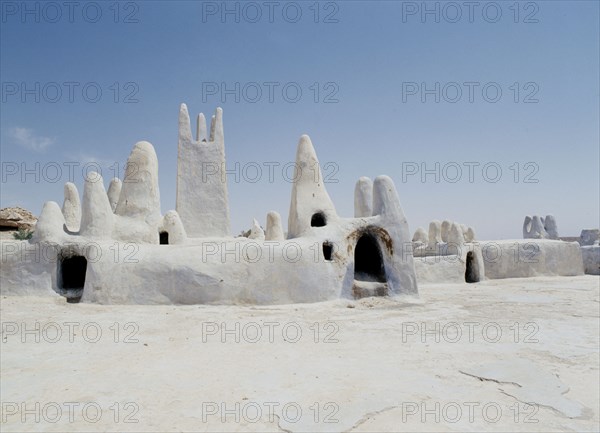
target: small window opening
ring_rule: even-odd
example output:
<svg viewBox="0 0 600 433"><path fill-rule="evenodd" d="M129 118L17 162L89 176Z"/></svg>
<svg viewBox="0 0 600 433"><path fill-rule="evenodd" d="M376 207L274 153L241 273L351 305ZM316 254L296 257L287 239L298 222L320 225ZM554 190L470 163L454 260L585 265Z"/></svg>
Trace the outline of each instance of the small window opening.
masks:
<svg viewBox="0 0 600 433"><path fill-rule="evenodd" d="M323 213L319 212L314 214L311 219L311 227L322 227L326 225L326 219Z"/></svg>
<svg viewBox="0 0 600 433"><path fill-rule="evenodd" d="M333 246L332 244L328 242L324 242L323 245L323 252L324 258L326 261L330 261L332 260Z"/></svg>
<svg viewBox="0 0 600 433"><path fill-rule="evenodd" d="M169 243L169 236L168 232L164 231L163 231L159 233L159 244L164 245L168 245Z"/></svg>

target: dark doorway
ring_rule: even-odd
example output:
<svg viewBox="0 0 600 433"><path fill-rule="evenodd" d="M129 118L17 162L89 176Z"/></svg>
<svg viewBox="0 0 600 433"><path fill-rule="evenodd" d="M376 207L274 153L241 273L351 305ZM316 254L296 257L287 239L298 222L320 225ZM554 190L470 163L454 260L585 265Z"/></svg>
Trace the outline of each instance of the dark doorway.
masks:
<svg viewBox="0 0 600 433"><path fill-rule="evenodd" d="M385 273L381 251L376 237L371 234L367 233L361 236L356 244L354 256L355 280L363 281L386 282Z"/></svg>
<svg viewBox="0 0 600 433"><path fill-rule="evenodd" d="M314 214L311 219L311 227L322 227L326 225L326 219L324 215L324 214L319 212Z"/></svg>
<svg viewBox="0 0 600 433"><path fill-rule="evenodd" d="M159 233L159 244L164 245L168 245L169 243L169 236L168 232L163 231Z"/></svg>
<svg viewBox="0 0 600 433"><path fill-rule="evenodd" d="M332 244L328 242L324 242L323 245L323 252L324 258L326 261L330 261L332 260L333 246Z"/></svg>
<svg viewBox="0 0 600 433"><path fill-rule="evenodd" d="M467 253L466 260L465 282L469 283L475 283L480 281L480 278L478 270L478 266L473 252L471 251Z"/></svg>
<svg viewBox="0 0 600 433"><path fill-rule="evenodd" d="M60 280L62 284L61 290L62 289L69 303L76 303L80 301L84 289L87 265L87 261L85 257L76 255L62 259L60 267Z"/></svg>

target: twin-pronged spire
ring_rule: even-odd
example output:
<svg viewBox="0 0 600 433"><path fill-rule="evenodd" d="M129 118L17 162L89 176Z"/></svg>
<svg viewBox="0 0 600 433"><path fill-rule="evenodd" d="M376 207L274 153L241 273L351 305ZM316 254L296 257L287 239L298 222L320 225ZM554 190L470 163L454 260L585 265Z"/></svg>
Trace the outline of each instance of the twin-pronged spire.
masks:
<svg viewBox="0 0 600 433"><path fill-rule="evenodd" d="M196 138L192 138L192 132L189 113L186 104L181 104L179 115L179 131L176 208L187 233L191 237L217 237L230 236L230 228L228 194L226 175L223 123L223 112L221 108L217 108L211 120L210 130L208 134L205 115L200 113L196 119Z"/></svg>
<svg viewBox="0 0 600 433"><path fill-rule="evenodd" d="M184 103L180 105L179 122L179 134L180 140L182 139L190 141L203 142L221 141L224 137L223 128L223 110L219 107L216 109L215 114L211 117L210 134L208 134L206 118L203 113L198 114L196 118L196 133L195 140L192 134L191 123L188 109L186 104Z"/></svg>

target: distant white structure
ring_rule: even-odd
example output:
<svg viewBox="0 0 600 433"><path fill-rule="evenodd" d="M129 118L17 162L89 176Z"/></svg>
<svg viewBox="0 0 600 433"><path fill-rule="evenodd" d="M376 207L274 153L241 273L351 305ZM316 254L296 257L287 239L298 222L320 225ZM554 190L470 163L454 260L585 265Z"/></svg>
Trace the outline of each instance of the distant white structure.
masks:
<svg viewBox="0 0 600 433"><path fill-rule="evenodd" d="M600 229L583 229L581 232L579 241L580 245L585 246L598 245L600 241Z"/></svg>
<svg viewBox="0 0 600 433"><path fill-rule="evenodd" d="M581 246L581 250L585 271L586 274L600 275L600 247L599 243L600 239L600 229L585 229L581 231L579 243Z"/></svg>
<svg viewBox="0 0 600 433"><path fill-rule="evenodd" d="M474 283L482 281L485 277L485 264L480 245L476 242L474 230L466 225L446 220L442 222L438 220L432 220L429 225L428 234L423 227L417 228L412 239L416 273L419 281L435 283L442 282L462 282Z"/></svg>
<svg viewBox="0 0 600 433"><path fill-rule="evenodd" d="M491 279L532 277L541 276L575 276L584 274L584 267L581 250L577 242L567 242L560 240L556 220L551 214L543 217L535 216L526 216L523 225L523 239L484 241L480 242L480 247L484 253L486 277Z"/></svg>
<svg viewBox="0 0 600 433"><path fill-rule="evenodd" d="M130 154L123 180L112 179L107 193L101 176L91 172L85 180L81 205L75 185L67 183L62 211L56 202L45 203L31 244L46 251L46 260L37 260L2 250L3 267L0 275L3 293L23 292L24 282L29 292L59 293L72 301L108 303L175 304L269 304L319 301L338 298L355 298L378 295L419 295L410 245L409 229L392 180L384 175L373 180L360 177L355 190L355 218L343 218L339 216L326 190L316 154L309 137L303 134L298 144L286 240L279 212L268 212L265 231L255 219L248 237L231 237L230 231L222 110L217 109L208 134L203 114L197 117L196 140L192 136L187 106L180 107L176 209L161 215L157 157L152 145L144 141L137 143Z"/></svg>
<svg viewBox="0 0 600 433"><path fill-rule="evenodd" d="M583 230L579 242L559 242L554 244L546 242L533 244L529 243L522 243L520 247L524 248L523 253L519 252L518 257L527 257L526 263L522 264L520 259L513 267L518 276L547 275L551 274L562 275L578 275L582 273L591 274L599 274L600 256L600 249L589 246L593 241L595 232L597 238L598 229L595 230ZM556 219L552 215L548 215L544 218L536 215L531 217L526 215L523 225L523 239L544 240L560 240ZM503 270L498 274L506 275L509 264L505 264ZM496 263L494 268L499 269Z"/></svg>
<svg viewBox="0 0 600 433"><path fill-rule="evenodd" d="M559 239L557 223L553 215L547 215L545 218L535 215L532 217L526 215L523 225L523 239L552 239L556 240Z"/></svg>

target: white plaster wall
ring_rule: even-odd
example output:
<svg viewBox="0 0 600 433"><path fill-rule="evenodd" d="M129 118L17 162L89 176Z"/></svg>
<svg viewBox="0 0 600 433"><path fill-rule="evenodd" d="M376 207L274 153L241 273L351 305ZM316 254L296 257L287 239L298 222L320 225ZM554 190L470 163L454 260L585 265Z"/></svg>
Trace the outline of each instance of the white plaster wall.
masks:
<svg viewBox="0 0 600 433"><path fill-rule="evenodd" d="M448 255L446 256L415 257L414 261L416 276L419 284L428 283L465 283L465 264L458 255Z"/></svg>
<svg viewBox="0 0 600 433"><path fill-rule="evenodd" d="M578 242L567 242L556 240L542 239L485 241L481 242L485 267L485 276L492 279L543 276L569 276L582 275L584 271L581 251Z"/></svg>
<svg viewBox="0 0 600 433"><path fill-rule="evenodd" d="M57 266L55 253L57 250L51 245L44 243L33 244L26 241L10 241L2 240L0 244L0 295L18 295L59 296L53 289L53 281L56 281Z"/></svg>

